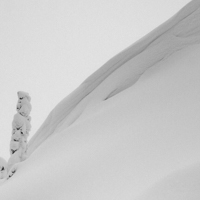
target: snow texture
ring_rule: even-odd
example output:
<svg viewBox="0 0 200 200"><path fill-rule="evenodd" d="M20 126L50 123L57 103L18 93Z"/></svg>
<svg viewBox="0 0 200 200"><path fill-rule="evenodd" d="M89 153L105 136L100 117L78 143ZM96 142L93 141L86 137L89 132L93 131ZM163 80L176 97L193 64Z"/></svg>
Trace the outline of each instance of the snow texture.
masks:
<svg viewBox="0 0 200 200"><path fill-rule="evenodd" d="M200 200L199 188L200 184L199 173L200 131L200 94L199 90L200 82L200 19L200 0L193 0L169 20L140 40L114 57L82 83L78 88L55 107L40 128L29 142L28 159L13 166L8 175L7 179L0 186L0 199L13 200L55 200L95 200L170 200L183 199Z"/></svg>

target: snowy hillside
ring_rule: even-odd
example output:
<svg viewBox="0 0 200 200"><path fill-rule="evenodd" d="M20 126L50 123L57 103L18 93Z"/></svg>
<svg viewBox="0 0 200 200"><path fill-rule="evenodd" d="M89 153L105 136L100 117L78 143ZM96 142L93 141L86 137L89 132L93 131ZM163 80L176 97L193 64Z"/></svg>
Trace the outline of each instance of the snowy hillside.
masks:
<svg viewBox="0 0 200 200"><path fill-rule="evenodd" d="M11 178L2 182L0 189L0 199L11 200L56 200L135 200L164 200L187 199L198 200L200 196L200 159L199 155L200 149L200 78L200 0L194 0L185 7L176 15L142 39L117 55L109 61L80 85L76 90L57 105L29 143L29 159L15 166L16 172Z"/></svg>

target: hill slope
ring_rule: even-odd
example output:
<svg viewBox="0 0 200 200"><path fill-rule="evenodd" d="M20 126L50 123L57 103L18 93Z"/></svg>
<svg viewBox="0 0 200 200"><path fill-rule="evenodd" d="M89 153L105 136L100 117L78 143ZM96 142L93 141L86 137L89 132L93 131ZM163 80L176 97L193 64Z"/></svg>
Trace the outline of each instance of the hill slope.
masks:
<svg viewBox="0 0 200 200"><path fill-rule="evenodd" d="M162 184L166 177L175 172L199 163L200 122L200 95L199 91L200 81L199 77L200 73L200 54L200 1L196 0L184 7L179 13L145 37L110 60L105 65L92 75L76 90L57 105L39 130L29 143L29 159L17 165L17 170L13 177L3 183L0 188L0 199L13 200L59 199L82 200L122 199L126 200L135 199L144 193L156 194L155 183ZM200 198L198 190L195 197L193 186L188 191L188 199L196 200ZM199 185L198 176L192 176L194 181ZM163 192L168 188L163 186ZM194 174L198 172L195 167ZM139 198L146 198L144 195ZM187 180L189 176L184 176ZM159 200L163 197L162 193Z"/></svg>
<svg viewBox="0 0 200 200"><path fill-rule="evenodd" d="M100 102L115 95L134 84L145 71L167 57L175 52L192 44L199 43L200 39L199 32L200 34L200 13L199 9L200 5L200 1L196 0L191 2L178 13L176 15L142 39L114 57L82 83L74 92L59 103L52 111L41 127L34 136L29 143L29 155L44 141L51 135L55 133L62 123L65 119L65 124L71 125L79 116L83 112L89 101L93 98L94 94L101 90L98 101Z"/></svg>

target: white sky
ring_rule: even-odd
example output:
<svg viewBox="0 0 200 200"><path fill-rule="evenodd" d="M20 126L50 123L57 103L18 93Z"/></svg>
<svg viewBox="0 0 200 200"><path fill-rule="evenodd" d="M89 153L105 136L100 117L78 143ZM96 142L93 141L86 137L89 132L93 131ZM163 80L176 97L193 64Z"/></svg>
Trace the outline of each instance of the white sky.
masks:
<svg viewBox="0 0 200 200"><path fill-rule="evenodd" d="M54 106L83 82L88 76L99 68L109 59L136 41L169 18L185 5L190 0L153 0L153 2L148 0L45 0L0 0L0 99L0 124L1 128L0 135L0 157L7 159L9 158L9 147L11 135L11 125L17 102L17 91L25 91L29 93L31 97L32 110L31 114L32 120L32 129L30 133L30 137L36 132Z"/></svg>

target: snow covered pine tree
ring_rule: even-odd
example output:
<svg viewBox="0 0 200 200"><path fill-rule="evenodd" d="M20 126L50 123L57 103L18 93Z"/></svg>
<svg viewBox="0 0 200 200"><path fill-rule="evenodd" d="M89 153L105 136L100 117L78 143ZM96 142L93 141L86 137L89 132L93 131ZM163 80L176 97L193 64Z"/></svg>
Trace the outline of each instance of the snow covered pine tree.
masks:
<svg viewBox="0 0 200 200"><path fill-rule="evenodd" d="M31 128L31 123L30 125L31 118L29 115L31 111L32 108L30 103L31 99L28 93L20 91L17 93L18 97L17 107L16 108L17 112L14 116L14 118L12 124L12 135L10 145L10 152L11 156L9 160L8 161L8 171L13 165L22 161L26 159L27 145L27 137L29 136L29 132Z"/></svg>

